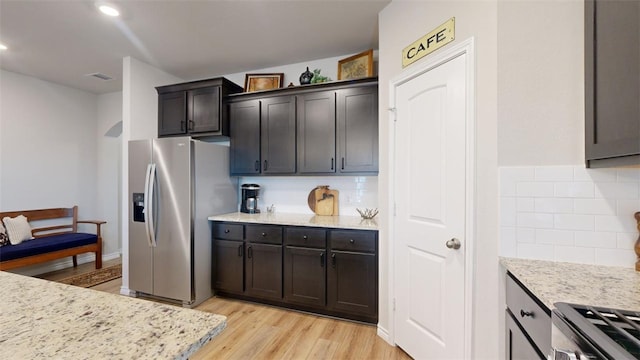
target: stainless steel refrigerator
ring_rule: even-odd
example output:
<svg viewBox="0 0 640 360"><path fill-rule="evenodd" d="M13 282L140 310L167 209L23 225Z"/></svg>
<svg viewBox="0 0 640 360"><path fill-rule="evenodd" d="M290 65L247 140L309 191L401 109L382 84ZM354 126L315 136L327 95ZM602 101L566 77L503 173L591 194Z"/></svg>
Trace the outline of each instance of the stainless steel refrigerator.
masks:
<svg viewBox="0 0 640 360"><path fill-rule="evenodd" d="M229 146L192 140L189 136L148 140L129 141L129 288L137 295L147 295L180 301L185 307L193 307L212 296L211 281L211 234L208 216L237 211L237 186L229 175Z"/></svg>

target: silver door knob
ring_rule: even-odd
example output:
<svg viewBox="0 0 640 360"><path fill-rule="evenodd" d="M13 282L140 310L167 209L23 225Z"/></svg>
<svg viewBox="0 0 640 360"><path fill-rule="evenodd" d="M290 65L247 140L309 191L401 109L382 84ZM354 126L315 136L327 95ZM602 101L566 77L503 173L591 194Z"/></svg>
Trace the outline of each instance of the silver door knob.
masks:
<svg viewBox="0 0 640 360"><path fill-rule="evenodd" d="M456 238L452 238L446 242L446 246L447 248L456 250L460 248L461 246L461 245L460 241Z"/></svg>

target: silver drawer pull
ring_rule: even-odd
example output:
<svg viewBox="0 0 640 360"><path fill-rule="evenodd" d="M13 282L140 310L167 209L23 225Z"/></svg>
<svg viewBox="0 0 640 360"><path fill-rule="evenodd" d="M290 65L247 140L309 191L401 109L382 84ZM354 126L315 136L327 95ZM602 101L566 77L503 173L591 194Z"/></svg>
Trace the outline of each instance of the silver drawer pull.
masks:
<svg viewBox="0 0 640 360"><path fill-rule="evenodd" d="M521 309L520 312L521 317L533 317L534 315L534 313L533 312L525 311Z"/></svg>

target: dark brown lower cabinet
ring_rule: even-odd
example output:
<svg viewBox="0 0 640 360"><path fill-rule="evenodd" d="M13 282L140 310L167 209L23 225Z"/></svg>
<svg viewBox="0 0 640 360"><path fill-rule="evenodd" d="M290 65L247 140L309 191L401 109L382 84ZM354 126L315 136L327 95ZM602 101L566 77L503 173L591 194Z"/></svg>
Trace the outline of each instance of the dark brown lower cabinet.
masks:
<svg viewBox="0 0 640 360"><path fill-rule="evenodd" d="M284 226L214 222L213 229L213 273L213 286L216 294L365 322L377 323L378 292L377 231L361 230L331 229L314 227Z"/></svg>
<svg viewBox="0 0 640 360"><path fill-rule="evenodd" d="M506 310L505 319L506 317L506 360L533 360L540 359L544 360L544 358L540 356L534 345L532 344L514 319L510 311Z"/></svg>
<svg viewBox="0 0 640 360"><path fill-rule="evenodd" d="M282 246L280 245L253 243L247 243L246 256L246 291L247 295L263 298L272 299L282 299Z"/></svg>
<svg viewBox="0 0 640 360"><path fill-rule="evenodd" d="M243 283L244 279L244 241L235 241L218 239L214 241L213 252L213 284L214 288L222 291L241 294L244 289Z"/></svg>
<svg viewBox="0 0 640 360"><path fill-rule="evenodd" d="M324 307L326 304L326 272L325 268L326 260L326 249L321 249L303 248L288 246L285 248L284 269L284 297L287 302L308 305L312 305Z"/></svg>
<svg viewBox="0 0 640 360"><path fill-rule="evenodd" d="M354 253L339 251L332 251L330 255L330 265L328 269L328 307L333 310L351 313L355 313L367 316L375 316L377 313L377 266L375 254L359 253Z"/></svg>

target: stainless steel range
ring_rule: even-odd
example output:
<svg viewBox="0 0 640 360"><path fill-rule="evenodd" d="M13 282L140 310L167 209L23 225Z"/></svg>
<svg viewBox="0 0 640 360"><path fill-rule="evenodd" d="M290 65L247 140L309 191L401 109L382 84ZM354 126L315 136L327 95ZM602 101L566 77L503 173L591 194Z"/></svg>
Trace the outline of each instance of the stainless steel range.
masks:
<svg viewBox="0 0 640 360"><path fill-rule="evenodd" d="M559 302L554 304L555 308L552 313L552 351L551 360L594 359L613 359L617 360L640 359L640 312L630 311Z"/></svg>

